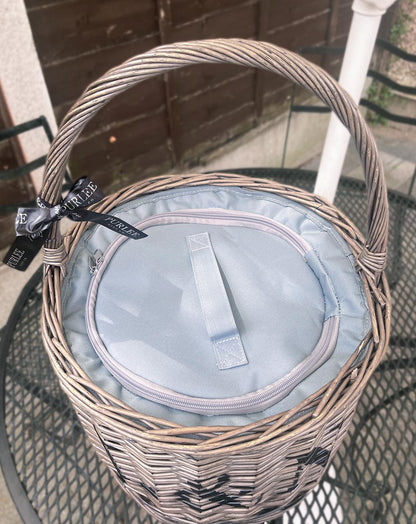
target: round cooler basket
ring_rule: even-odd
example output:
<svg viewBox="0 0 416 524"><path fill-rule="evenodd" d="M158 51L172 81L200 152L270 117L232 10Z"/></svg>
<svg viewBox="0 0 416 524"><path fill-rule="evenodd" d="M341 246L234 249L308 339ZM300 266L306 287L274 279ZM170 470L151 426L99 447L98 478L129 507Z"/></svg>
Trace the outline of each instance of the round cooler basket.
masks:
<svg viewBox="0 0 416 524"><path fill-rule="evenodd" d="M107 464L124 490L152 515L165 523L265 522L284 513L317 485L346 432L363 388L385 352L389 334L390 300L385 274L388 214L383 172L374 139L349 95L324 71L291 52L266 43L233 39L196 41L163 46L121 64L89 86L64 119L48 155L40 201L54 207L60 202L63 175L73 143L89 119L117 94L146 79L194 63L233 63L274 71L309 89L330 107L351 132L363 164L368 192L368 235L366 240L343 214L319 196L266 180L225 173L170 175L144 180L103 199L93 210L124 221L142 230L148 237L133 240L103 227L80 221L63 239L55 222L45 246L44 304L42 318L43 341L53 366L99 456Z"/></svg>

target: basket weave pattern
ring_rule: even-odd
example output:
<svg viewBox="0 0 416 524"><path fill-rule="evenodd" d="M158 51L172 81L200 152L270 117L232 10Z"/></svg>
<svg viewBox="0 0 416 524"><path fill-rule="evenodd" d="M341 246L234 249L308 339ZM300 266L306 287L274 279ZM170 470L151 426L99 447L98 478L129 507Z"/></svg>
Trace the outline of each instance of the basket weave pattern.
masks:
<svg viewBox="0 0 416 524"><path fill-rule="evenodd" d="M242 427L186 427L138 413L94 384L75 361L63 333L60 295L66 264L88 223L77 223L62 241L58 228L54 227L47 249L43 293L42 333L45 346L61 385L70 398L87 433L99 455L115 475L123 489L149 512L163 522L204 523L237 522L261 522L276 517L301 500L319 481L347 430L362 391L385 351L389 335L390 299L384 270L388 222L385 187L378 153L371 135L351 99L326 73L293 54L268 44L233 40L216 40L165 46L135 58L116 68L88 88L64 120L50 151L41 198L54 204L59 200L62 174L73 143L87 121L104 103L118 92L150 76L193 62L224 61L254 65L276 71L319 94L344 120L355 140L365 168L369 203L369 231L367 240L340 211L320 197L295 188L270 181L231 174L195 174L163 176L139 182L108 197L93 208L98 212L107 212L119 205L142 195L179 187L204 185L235 186L274 193L303 204L331 222L348 243L357 261L357 269L362 278L372 319L372 331L358 348L351 348L351 357L334 380L293 409ZM357 356L366 345L365 357L357 362Z"/></svg>

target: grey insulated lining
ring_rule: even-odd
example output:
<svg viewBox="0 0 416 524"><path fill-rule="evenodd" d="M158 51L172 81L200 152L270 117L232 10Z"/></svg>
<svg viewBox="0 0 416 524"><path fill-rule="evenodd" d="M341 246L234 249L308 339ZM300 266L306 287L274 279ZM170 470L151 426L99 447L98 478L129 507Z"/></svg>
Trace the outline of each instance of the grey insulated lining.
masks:
<svg viewBox="0 0 416 524"><path fill-rule="evenodd" d="M187 425L210 424L241 425L293 407L333 378L370 329L370 319L361 283L354 270L354 259L346 244L328 222L297 204L269 193L206 186L199 188L178 189L144 197L120 207L116 215L133 224L148 223L145 230L149 237L138 241L125 241L112 232L96 226L85 233L71 260L63 288L64 327L75 358L95 383L139 411ZM186 237L208 234L232 314L248 363L227 369L219 369L213 345L215 334L205 320ZM89 274L90 259L97 251L98 262L94 275ZM91 297L87 322L85 316L85 304L91 283ZM224 302L217 303L214 295L214 311L224 311ZM87 323L93 340L101 360L87 336Z"/></svg>

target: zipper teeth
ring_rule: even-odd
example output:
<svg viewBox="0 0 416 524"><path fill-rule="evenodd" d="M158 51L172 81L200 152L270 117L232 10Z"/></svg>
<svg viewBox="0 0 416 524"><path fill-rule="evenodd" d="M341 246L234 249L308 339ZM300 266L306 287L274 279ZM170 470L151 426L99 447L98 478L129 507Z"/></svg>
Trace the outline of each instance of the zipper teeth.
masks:
<svg viewBox="0 0 416 524"><path fill-rule="evenodd" d="M254 217L249 214L241 214L235 215L231 212L227 212L227 220L231 220L235 222L241 222L241 217L243 217L244 222L259 223L266 225L266 226L280 232L282 237L283 237L303 254L305 254L310 248L309 244L299 236L289 229L280 224L269 219L265 219L260 217ZM223 213L220 212L213 212L207 213L201 212L189 213L202 218L214 216L215 218ZM175 216L186 218L186 213L175 212Z"/></svg>
<svg viewBox="0 0 416 524"><path fill-rule="evenodd" d="M99 281L97 275L102 273L108 262L108 257L100 266L93 276L87 300L87 311L86 318L87 330L95 350L106 367L121 384L134 393L149 400L157 402L173 408L180 409L205 415L250 413L264 410L282 399L300 382L324 363L333 352L338 335L339 317L335 316L326 319L321 337L312 353L286 376L256 392L225 399L214 399L196 398L175 392L153 383L135 374L120 364L109 354L100 337L95 323L94 310ZM193 210L171 212L153 216L138 223L141 228L160 223L170 223L171 219L196 217L203 219L212 219L227 216L224 220L242 223L260 223L277 232L279 236L285 239L303 255L310 250L309 244L288 228L270 219L266 219L252 214L221 209L205 211ZM113 253L126 238L121 237L111 244L103 258Z"/></svg>
<svg viewBox="0 0 416 524"><path fill-rule="evenodd" d="M279 232L279 235L287 241L303 255L311 249L310 245L302 238L287 227L271 219L255 216L250 213L240 212L240 213L227 210L213 210L208 212L197 210L178 211L156 215L152 217L135 224L135 227L146 227L165 221L169 223L170 219L195 217L203 219L214 219L219 217L227 221L240 222L249 222L253 224L262 224L268 228ZM225 213L228 218L223 218ZM125 241L122 237L120 240Z"/></svg>
<svg viewBox="0 0 416 524"><path fill-rule="evenodd" d="M141 377L134 376L129 379L129 375L134 375L128 370L120 371L121 366L106 354L102 355L102 359L115 377L130 391L149 400L157 402L173 408L209 415L232 413L237 414L261 411L276 403L286 396L295 386L319 367L326 361L329 355L333 351L338 333L338 317L332 317L327 322L331 323L326 330L318 353L311 355L307 363L303 362L288 375L279 380L277 384L272 384L246 398L233 397L226 399L215 399L193 398L178 393L158 391L158 386L154 385L151 388L140 382Z"/></svg>

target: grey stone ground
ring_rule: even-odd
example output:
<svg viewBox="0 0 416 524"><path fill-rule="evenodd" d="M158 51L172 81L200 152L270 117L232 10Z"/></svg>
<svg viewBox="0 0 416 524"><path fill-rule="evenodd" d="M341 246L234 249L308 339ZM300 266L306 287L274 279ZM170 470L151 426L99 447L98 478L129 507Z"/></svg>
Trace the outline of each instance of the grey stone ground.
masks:
<svg viewBox="0 0 416 524"><path fill-rule="evenodd" d="M415 167L416 159L416 129L409 126L395 126L383 127L377 126L374 130L377 142L382 153L389 187L406 192ZM21 290L24 284L39 265L41 260L39 256L26 273L15 272L5 265L0 265L0 328L6 322L9 312ZM7 491L3 478L0 473L0 524L20 524L21 520ZM343 172L351 176L362 177L362 173L356 152L350 147ZM303 167L311 169L316 168L320 159L316 157L304 164ZM416 190L413 195L416 196Z"/></svg>

